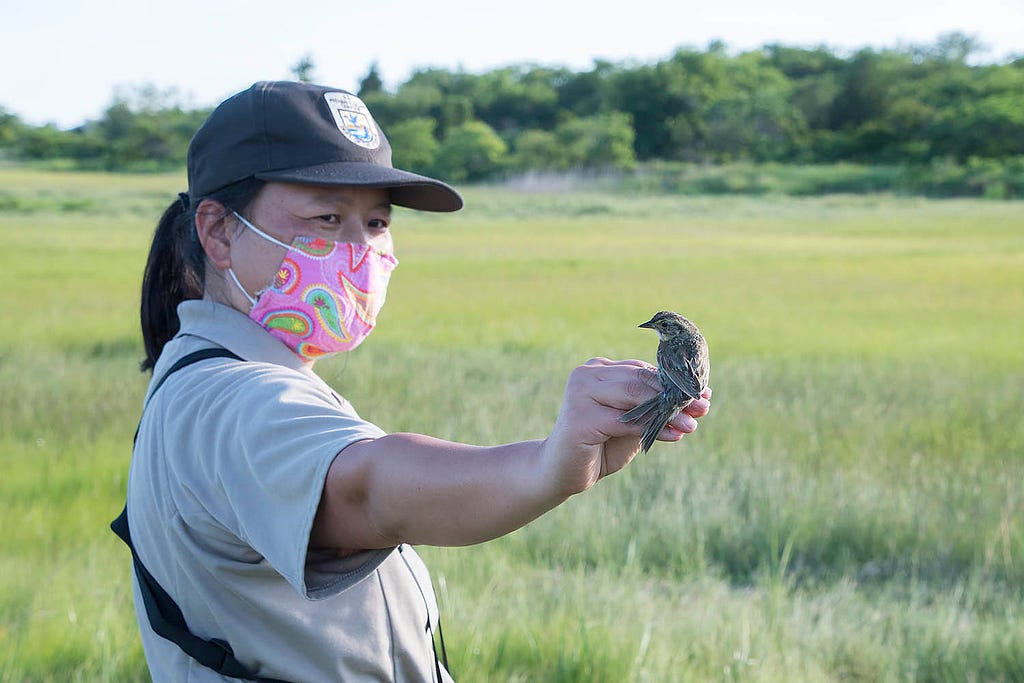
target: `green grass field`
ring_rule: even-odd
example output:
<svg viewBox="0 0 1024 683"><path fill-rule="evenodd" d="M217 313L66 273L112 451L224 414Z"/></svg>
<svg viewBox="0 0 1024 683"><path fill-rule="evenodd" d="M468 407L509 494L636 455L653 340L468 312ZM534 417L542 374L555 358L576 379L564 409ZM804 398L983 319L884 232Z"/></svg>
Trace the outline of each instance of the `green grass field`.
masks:
<svg viewBox="0 0 1024 683"><path fill-rule="evenodd" d="M391 431L410 430L481 444L544 436L553 420L568 371L591 356L654 358L656 338L635 326L663 307L678 310L699 323L712 349L713 410L681 445L659 444L632 466L515 534L478 547L421 550L434 573L453 670L461 681L1022 681L1024 665L1024 203L863 196L712 198L469 189L466 210L451 217L398 212L395 233L400 261L377 332L357 352L317 366L364 416ZM185 184L181 175L131 176L47 173L0 168L0 311L0 659L0 681L147 681L130 598L128 553L106 527L123 503L131 439L145 387L137 322L138 290L146 249L158 214Z"/></svg>

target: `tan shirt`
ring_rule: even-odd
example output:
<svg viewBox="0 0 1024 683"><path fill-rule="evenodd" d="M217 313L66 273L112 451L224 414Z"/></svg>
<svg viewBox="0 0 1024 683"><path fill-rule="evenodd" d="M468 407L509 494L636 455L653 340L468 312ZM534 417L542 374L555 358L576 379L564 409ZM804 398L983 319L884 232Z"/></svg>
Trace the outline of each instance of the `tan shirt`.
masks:
<svg viewBox="0 0 1024 683"><path fill-rule="evenodd" d="M179 308L181 332L161 353L153 376L159 379L176 360L197 349L221 346L249 362L218 358L201 361L172 375L145 408L128 482L128 509L134 543L142 563L178 604L193 634L228 640L239 660L258 675L292 681L436 681L431 632L436 629L437 607L428 572L412 547L366 551L343 558L306 547L327 471L336 455L351 443L384 435L382 430L364 420L280 342L236 310L208 301L185 301ZM200 682L229 680L200 665L151 630L136 583L134 590L137 616L149 669L155 681Z"/></svg>

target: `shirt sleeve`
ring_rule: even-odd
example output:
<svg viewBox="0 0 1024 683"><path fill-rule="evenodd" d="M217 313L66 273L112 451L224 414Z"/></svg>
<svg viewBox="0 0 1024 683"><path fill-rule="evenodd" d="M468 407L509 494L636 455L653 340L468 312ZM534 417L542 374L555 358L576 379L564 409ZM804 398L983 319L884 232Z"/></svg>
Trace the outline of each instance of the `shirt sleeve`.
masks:
<svg viewBox="0 0 1024 683"><path fill-rule="evenodd" d="M179 509L186 523L209 524L212 519L253 550L290 584L306 597L324 586L307 586L308 541L329 467L337 455L348 445L385 434L380 428L359 418L348 403L338 398L321 380L278 365L250 362L200 366L187 379L188 391L173 392L183 405L167 407L167 436L182 446L173 459L183 486ZM166 452L175 452L172 443L167 443Z"/></svg>

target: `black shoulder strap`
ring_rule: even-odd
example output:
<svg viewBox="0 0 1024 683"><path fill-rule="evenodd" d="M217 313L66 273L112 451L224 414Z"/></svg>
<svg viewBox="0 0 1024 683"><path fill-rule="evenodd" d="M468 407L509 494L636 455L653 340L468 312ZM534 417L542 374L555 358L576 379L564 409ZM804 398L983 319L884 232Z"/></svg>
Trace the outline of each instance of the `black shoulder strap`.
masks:
<svg viewBox="0 0 1024 683"><path fill-rule="evenodd" d="M198 350L188 354L177 360L157 382L149 393L150 398L159 390L171 375L184 368L200 361L212 358L231 358L240 361L244 361L241 357L224 348L213 347Z"/></svg>
<svg viewBox="0 0 1024 683"><path fill-rule="evenodd" d="M184 368L197 362L211 358L230 358L241 361L245 360L225 348L210 347L190 353L177 360L155 384L150 392L142 411L144 412L146 406L151 399L168 378L176 372ZM137 441L138 433L138 426L133 439L133 444Z"/></svg>
<svg viewBox="0 0 1024 683"><path fill-rule="evenodd" d="M184 652L204 666L222 675L245 680L260 681L268 683L286 683L277 679L258 677L234 657L233 650L227 642L219 639L205 640L191 633L180 609L173 599L159 584L142 563L132 542L126 506L123 511L110 525L115 534L127 544L132 554L134 567L148 618L155 633L162 637L175 643ZM235 354L223 348L208 348L191 353L178 360L157 382L150 393L150 399L172 374L194 363L211 358L225 357L244 360Z"/></svg>

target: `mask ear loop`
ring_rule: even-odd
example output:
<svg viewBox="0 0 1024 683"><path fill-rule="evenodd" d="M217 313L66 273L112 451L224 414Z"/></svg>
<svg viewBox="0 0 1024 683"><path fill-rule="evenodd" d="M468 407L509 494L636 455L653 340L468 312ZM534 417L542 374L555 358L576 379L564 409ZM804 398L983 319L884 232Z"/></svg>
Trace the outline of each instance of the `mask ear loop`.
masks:
<svg viewBox="0 0 1024 683"><path fill-rule="evenodd" d="M290 245L286 244L267 234L258 228L238 213L236 211L232 211L233 215L249 228L265 239L273 243L286 249L291 249Z"/></svg>
<svg viewBox="0 0 1024 683"><path fill-rule="evenodd" d="M241 284L237 277L233 271L232 268L228 267L227 272L237 287L242 293L250 302L251 306L255 306L257 302L255 298L249 295L249 294Z"/></svg>
<svg viewBox="0 0 1024 683"><path fill-rule="evenodd" d="M233 210L232 214L247 227L263 238L273 243L286 249L290 249L290 246L265 233L250 222L237 212ZM227 272L238 288L249 301L252 307L256 305L257 299L251 296L244 288L231 268L227 267Z"/></svg>

